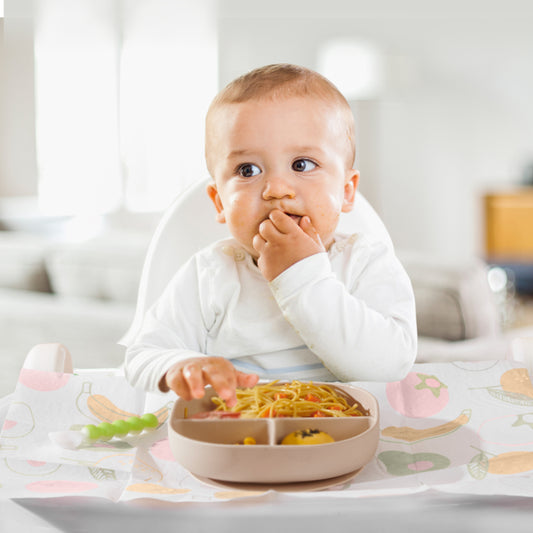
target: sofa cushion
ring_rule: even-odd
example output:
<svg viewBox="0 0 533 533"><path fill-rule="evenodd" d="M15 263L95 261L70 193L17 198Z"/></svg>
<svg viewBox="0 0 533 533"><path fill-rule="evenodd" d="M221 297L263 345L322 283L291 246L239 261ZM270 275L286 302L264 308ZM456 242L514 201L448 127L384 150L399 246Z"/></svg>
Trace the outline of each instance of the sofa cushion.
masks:
<svg viewBox="0 0 533 533"><path fill-rule="evenodd" d="M59 297L53 294L0 288L0 359L3 373L8 372L13 376L17 375L29 350L36 344L58 342L64 344L72 354L74 366L78 368L114 367L122 364L124 356L124 348L117 344L129 327L134 313L134 306L125 303Z"/></svg>
<svg viewBox="0 0 533 533"><path fill-rule="evenodd" d="M497 359L512 359L512 340L510 336L502 335L496 336L478 337L458 342L452 342L434 338L419 337L418 342L418 347L416 363L435 363L465 361L487 361Z"/></svg>
<svg viewBox="0 0 533 533"><path fill-rule="evenodd" d="M46 263L53 291L60 296L104 300L110 300L126 303L135 303L144 259L149 238L142 236L122 236L120 238L111 236L102 237L76 244L62 244L49 253L46 259Z"/></svg>
<svg viewBox="0 0 533 533"><path fill-rule="evenodd" d="M454 341L497 335L501 330L501 322L499 309L488 284L487 273L487 266L484 262L474 259L460 263L456 263L425 255L414 253L398 253L399 257L411 280L415 297L418 332L419 336Z"/></svg>
<svg viewBox="0 0 533 533"><path fill-rule="evenodd" d="M45 257L48 244L47 240L37 235L12 231L0 231L0 288L21 289L32 291L48 292L50 288L49 281L45 267Z"/></svg>

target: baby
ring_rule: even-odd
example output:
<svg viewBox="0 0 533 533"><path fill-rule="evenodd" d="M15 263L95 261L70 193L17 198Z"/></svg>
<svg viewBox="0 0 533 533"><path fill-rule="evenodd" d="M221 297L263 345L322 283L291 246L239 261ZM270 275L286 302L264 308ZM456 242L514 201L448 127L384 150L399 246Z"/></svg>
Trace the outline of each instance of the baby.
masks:
<svg viewBox="0 0 533 533"><path fill-rule="evenodd" d="M257 69L231 82L212 102L206 118L206 162L213 180L206 190L215 207L218 222L227 224L233 239L219 241L192 257L176 274L160 298L146 315L141 332L126 352L125 374L132 384L163 391L172 390L186 400L203 396L205 387L210 384L231 406L235 401L235 388L253 386L261 377L324 381L392 381L402 379L413 364L416 352L416 327L414 299L410 281L389 245L361 234L345 235L337 233L338 218L353 207L359 174L354 168L355 151L353 115L346 100L333 84L317 73L298 66L280 64Z"/></svg>

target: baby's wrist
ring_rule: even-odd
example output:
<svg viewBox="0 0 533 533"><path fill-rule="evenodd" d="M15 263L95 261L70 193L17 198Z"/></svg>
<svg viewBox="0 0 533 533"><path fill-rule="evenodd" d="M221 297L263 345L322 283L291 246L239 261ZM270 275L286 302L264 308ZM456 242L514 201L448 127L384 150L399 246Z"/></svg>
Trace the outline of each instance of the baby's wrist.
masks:
<svg viewBox="0 0 533 533"><path fill-rule="evenodd" d="M276 299L283 298L287 295L298 291L302 288L321 279L328 278L331 274L331 265L328 259L327 252L319 252L306 257L294 263L269 282L269 285Z"/></svg>

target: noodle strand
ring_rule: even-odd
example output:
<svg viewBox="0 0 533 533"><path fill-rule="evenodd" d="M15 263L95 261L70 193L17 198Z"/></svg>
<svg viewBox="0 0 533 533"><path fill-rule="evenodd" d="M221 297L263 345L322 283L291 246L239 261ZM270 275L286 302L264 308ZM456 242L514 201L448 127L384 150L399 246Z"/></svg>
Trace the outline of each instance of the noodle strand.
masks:
<svg viewBox="0 0 533 533"><path fill-rule="evenodd" d="M316 385L311 382L305 383L295 380L290 383L280 383L277 380L246 389L237 389L237 402L232 408L228 407L223 399L217 396L212 398L216 411L239 412L242 418L305 417L331 417L364 416L368 414L359 404L348 395L334 389L326 384Z"/></svg>

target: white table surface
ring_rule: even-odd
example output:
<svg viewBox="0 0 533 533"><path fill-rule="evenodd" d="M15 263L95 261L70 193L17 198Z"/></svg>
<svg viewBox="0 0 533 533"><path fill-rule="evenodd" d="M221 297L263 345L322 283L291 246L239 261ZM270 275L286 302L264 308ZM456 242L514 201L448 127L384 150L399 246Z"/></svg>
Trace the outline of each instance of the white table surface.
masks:
<svg viewBox="0 0 533 533"><path fill-rule="evenodd" d="M0 502L2 532L44 533L67 532L115 533L123 531L129 533L146 532L156 528L157 533L168 531L178 532L257 533L308 533L318 531L408 532L455 533L482 533L533 532L533 499L521 497L454 495L428 491L414 495L352 499L296 500L280 500L274 495L266 499L202 504L169 504L153 500L145 500L128 503L113 503L109 501L87 498L27 499Z"/></svg>

